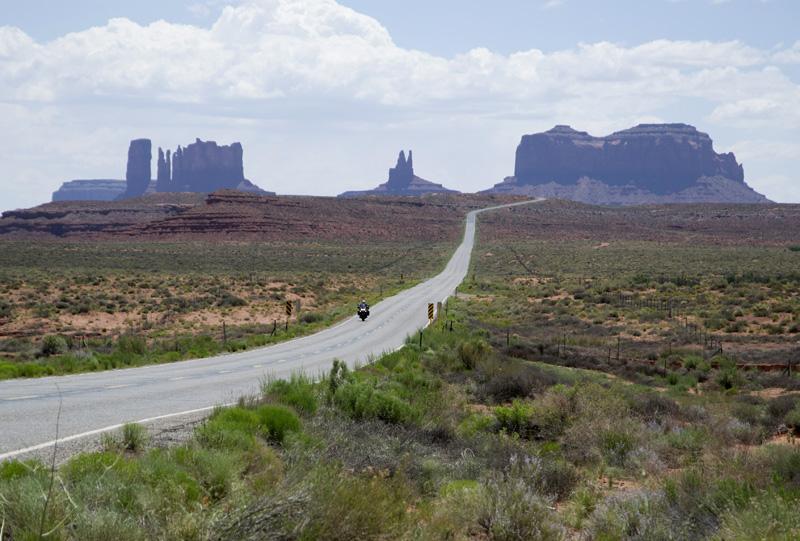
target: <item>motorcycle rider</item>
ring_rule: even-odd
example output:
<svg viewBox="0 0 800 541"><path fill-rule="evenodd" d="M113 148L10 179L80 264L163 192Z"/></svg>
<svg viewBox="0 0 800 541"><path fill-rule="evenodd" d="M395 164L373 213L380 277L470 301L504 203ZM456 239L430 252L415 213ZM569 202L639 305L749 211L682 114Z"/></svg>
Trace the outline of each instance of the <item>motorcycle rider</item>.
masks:
<svg viewBox="0 0 800 541"><path fill-rule="evenodd" d="M362 299L358 306L358 309L359 311L363 309L367 311L369 311L369 306L366 301L365 299Z"/></svg>

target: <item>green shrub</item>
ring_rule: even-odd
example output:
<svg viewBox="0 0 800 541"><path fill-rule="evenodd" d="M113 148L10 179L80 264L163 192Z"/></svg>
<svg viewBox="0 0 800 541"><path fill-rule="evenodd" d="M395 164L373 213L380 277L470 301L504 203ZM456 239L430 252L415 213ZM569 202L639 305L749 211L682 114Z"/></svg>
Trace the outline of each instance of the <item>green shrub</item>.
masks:
<svg viewBox="0 0 800 541"><path fill-rule="evenodd" d="M608 428L601 433L600 440L600 450L607 463L610 465L620 467L624 466L629 453L636 448L637 442L634 436L625 430L619 430L612 428Z"/></svg>
<svg viewBox="0 0 800 541"><path fill-rule="evenodd" d="M312 476L311 491L311 502L303 509L302 527L299 539L323 539L333 541L346 541L360 539L397 539L402 537L403 527L406 521L409 495L407 489L400 479L395 481L377 476L366 478L323 469Z"/></svg>
<svg viewBox="0 0 800 541"><path fill-rule="evenodd" d="M315 312L306 312L300 317L300 321L305 324L311 324L319 322L323 320L324 318L322 314Z"/></svg>
<svg viewBox="0 0 800 541"><path fill-rule="evenodd" d="M333 399L338 388L343 384L348 381L350 377L349 370L345 362L338 359L334 359L328 378L328 390L329 398Z"/></svg>
<svg viewBox="0 0 800 541"><path fill-rule="evenodd" d="M213 448L236 449L249 449L255 444L255 435L258 430L259 420L254 411L239 407L231 407L215 411L203 425L197 429L197 435L200 442L205 445Z"/></svg>
<svg viewBox="0 0 800 541"><path fill-rule="evenodd" d="M495 425L495 419L493 416L476 413L472 413L463 419L459 424L456 432L463 437L469 438L474 436L479 433L488 431Z"/></svg>
<svg viewBox="0 0 800 541"><path fill-rule="evenodd" d="M145 339L143 337L130 335L122 335L117 339L116 350L121 353L125 354L144 355L147 351L147 347Z"/></svg>
<svg viewBox="0 0 800 541"><path fill-rule="evenodd" d="M44 337L42 344L41 351L42 355L47 356L57 355L65 353L68 349L68 344L63 336L49 335Z"/></svg>
<svg viewBox="0 0 800 541"><path fill-rule="evenodd" d="M468 370L474 369L478 363L485 359L491 353L491 347L485 340L478 339L474 340L463 342L458 345L458 355L464 368Z"/></svg>
<svg viewBox="0 0 800 541"><path fill-rule="evenodd" d="M317 411L317 396L313 384L309 378L303 375L292 375L289 380L275 380L266 384L264 390L264 394L268 397L293 407L298 411L309 416Z"/></svg>
<svg viewBox="0 0 800 541"><path fill-rule="evenodd" d="M528 435L532 428L531 423L533 417L534 411L532 406L520 400L514 400L510 406L498 406L494 408L494 414L497 421L497 426L498 430L514 433L524 436Z"/></svg>
<svg viewBox="0 0 800 541"><path fill-rule="evenodd" d="M800 402L795 408L790 411L785 415L784 419L784 423L796 433L794 434L800 434Z"/></svg>
<svg viewBox="0 0 800 541"><path fill-rule="evenodd" d="M278 443L282 443L288 433L299 431L301 426L297 415L290 409L284 406L276 405L262 405L255 411L258 421L259 428L262 435L272 441Z"/></svg>
<svg viewBox="0 0 800 541"><path fill-rule="evenodd" d="M756 539L784 540L797 539L800 532L800 513L798 513L798 501L777 493L771 492L758 495L753 498L743 507L730 510L721 517L721 524L719 529L712 539L716 541L748 541Z"/></svg>
<svg viewBox="0 0 800 541"><path fill-rule="evenodd" d="M390 423L403 423L410 422L414 417L413 409L407 402L390 392L377 389L370 383L358 382L349 382L337 388L334 398L334 404L350 417L357 420L364 419L378 419Z"/></svg>

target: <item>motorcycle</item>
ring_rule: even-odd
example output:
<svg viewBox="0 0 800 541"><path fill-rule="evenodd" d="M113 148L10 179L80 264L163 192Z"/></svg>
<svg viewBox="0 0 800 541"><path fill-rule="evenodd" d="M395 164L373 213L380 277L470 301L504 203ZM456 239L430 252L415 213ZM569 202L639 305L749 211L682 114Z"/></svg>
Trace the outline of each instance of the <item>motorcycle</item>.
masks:
<svg viewBox="0 0 800 541"><path fill-rule="evenodd" d="M369 308L366 306L359 306L357 312L358 318L359 316L362 321L362 322L366 320L370 313Z"/></svg>

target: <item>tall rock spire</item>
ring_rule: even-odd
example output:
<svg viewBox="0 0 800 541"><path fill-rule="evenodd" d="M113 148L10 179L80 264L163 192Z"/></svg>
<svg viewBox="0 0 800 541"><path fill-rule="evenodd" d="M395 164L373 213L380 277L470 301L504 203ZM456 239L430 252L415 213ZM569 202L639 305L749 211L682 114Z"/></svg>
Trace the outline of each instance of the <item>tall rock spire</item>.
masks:
<svg viewBox="0 0 800 541"><path fill-rule="evenodd" d="M157 167L156 192L165 192L170 191L171 175L169 165L169 149L167 152L167 159L163 151L159 146L158 150Z"/></svg>
<svg viewBox="0 0 800 541"><path fill-rule="evenodd" d="M137 139L130 142L126 172L126 191L123 197L137 197L143 195L148 188L151 178L152 144L149 139Z"/></svg>

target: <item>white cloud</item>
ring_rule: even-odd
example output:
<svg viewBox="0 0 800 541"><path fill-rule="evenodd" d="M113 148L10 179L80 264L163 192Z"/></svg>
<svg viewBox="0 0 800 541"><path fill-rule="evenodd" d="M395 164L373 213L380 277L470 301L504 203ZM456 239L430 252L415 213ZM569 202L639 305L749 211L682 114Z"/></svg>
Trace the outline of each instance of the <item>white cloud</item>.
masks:
<svg viewBox="0 0 800 541"><path fill-rule="evenodd" d="M349 139L331 135L344 158L341 167L353 167L366 138L398 134L442 148L428 133L452 140L451 150L458 150L465 125L504 145L523 134L564 122L599 133L623 128L640 119L703 122L722 132L781 122L795 137L800 129L800 88L778 65L800 61L800 42L781 50L764 51L737 41L722 42L657 40L630 47L608 42L578 44L575 48L548 53L535 49L504 55L481 47L449 58L397 46L380 22L330 0L249 0L224 8L210 28L157 21L144 27L124 18L40 44L15 27L0 27L0 103L12 105L23 120L0 116L0 144L20 149L41 139L63 138L77 141L70 148L50 150L72 156L90 153L68 129L83 129L91 140L112 140L122 146L134 128L147 132L143 119L180 118L183 126L160 127L170 136L193 138L200 129L222 132L236 138L244 123L255 140L247 142L248 169L264 167L252 177L268 178L267 185L285 192L271 176L274 161L262 157L257 128L345 134ZM457 188L475 189L489 186L513 169L513 141L482 178L469 168L444 163L455 158L446 152L431 163L437 170L452 171ZM301 136L270 139L283 156L301 156L304 149L280 145L303 144ZM352 171L330 171L338 185L325 185L325 194L351 187ZM50 184L97 169L90 164L74 173L46 171ZM295 181L293 189L319 192L317 175ZM26 117L33 118L28 139L11 136ZM115 111L116 131L100 134L110 111ZM679 118L665 116L664 109L693 111ZM305 163L281 164L289 174L292 166L304 171ZM469 152L480 152L478 136ZM196 5L218 8L216 0ZM387 148L398 145L396 140L386 140Z"/></svg>

